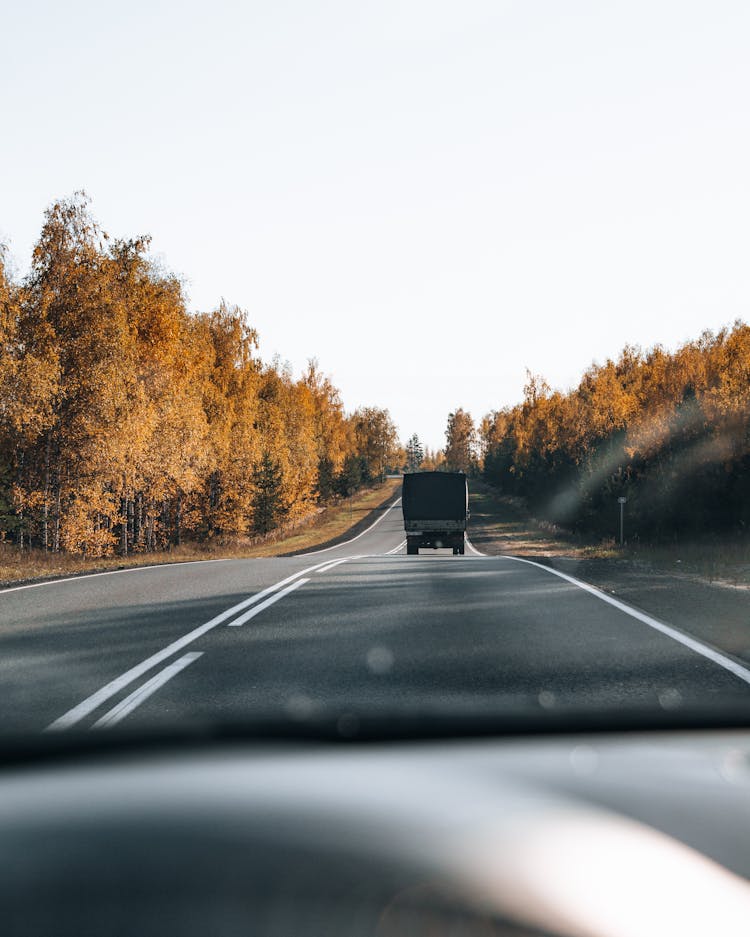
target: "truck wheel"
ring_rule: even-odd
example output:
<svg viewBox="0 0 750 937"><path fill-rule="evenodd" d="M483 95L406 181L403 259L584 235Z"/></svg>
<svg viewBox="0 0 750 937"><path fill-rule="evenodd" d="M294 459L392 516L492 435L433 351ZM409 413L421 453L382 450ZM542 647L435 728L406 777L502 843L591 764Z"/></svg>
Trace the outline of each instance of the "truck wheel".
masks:
<svg viewBox="0 0 750 937"><path fill-rule="evenodd" d="M464 545L462 545L456 549L459 555L464 555L465 553L465 549Z"/></svg>
<svg viewBox="0 0 750 937"><path fill-rule="evenodd" d="M407 550L406 548L407 555L418 555L418 546L410 544L407 544Z"/></svg>

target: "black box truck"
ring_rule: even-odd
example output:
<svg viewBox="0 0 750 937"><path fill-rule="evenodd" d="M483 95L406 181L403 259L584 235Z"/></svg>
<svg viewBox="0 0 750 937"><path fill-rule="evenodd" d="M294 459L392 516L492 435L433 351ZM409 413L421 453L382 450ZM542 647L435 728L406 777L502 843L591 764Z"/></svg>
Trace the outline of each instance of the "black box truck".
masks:
<svg viewBox="0 0 750 937"><path fill-rule="evenodd" d="M452 548L454 554L464 554L468 511L468 488L466 476L462 473L438 472L406 473L403 478L402 507L407 543L407 555L416 555L420 547L441 548Z"/></svg>

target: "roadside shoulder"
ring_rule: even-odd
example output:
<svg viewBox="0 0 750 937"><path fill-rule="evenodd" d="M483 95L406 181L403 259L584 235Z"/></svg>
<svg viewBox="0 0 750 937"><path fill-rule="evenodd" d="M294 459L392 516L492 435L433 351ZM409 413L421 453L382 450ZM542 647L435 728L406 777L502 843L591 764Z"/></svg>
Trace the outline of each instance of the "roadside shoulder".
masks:
<svg viewBox="0 0 750 937"><path fill-rule="evenodd" d="M750 661L750 596L745 589L731 587L682 572L673 572L619 556L613 551L601 551L610 555L591 556L588 545L558 536L555 530L542 527L526 514L518 501L503 498L487 485L475 482L472 487L472 513L469 535L473 544L483 553L496 556L511 555L529 559L579 579L663 621L688 632L744 661Z"/></svg>
<svg viewBox="0 0 750 937"><path fill-rule="evenodd" d="M5 565L0 555L0 594L7 589L32 586L69 579L162 566L261 558L300 556L346 542L368 528L399 495L401 486L393 479L387 479L385 485L360 491L348 502L333 505L312 519L310 524L298 530L274 532L262 544L214 546L207 544L188 544L170 551L134 554L126 558L114 557L87 562L81 558L64 554L43 556L41 561L49 568L45 575L22 575L30 563L28 558L10 554Z"/></svg>

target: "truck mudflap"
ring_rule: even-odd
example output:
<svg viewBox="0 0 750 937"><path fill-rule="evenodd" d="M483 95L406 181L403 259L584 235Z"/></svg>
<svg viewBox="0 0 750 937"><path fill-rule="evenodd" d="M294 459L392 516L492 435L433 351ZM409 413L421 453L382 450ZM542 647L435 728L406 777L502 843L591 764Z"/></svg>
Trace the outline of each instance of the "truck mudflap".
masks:
<svg viewBox="0 0 750 937"><path fill-rule="evenodd" d="M408 532L406 540L406 555L417 555L420 548L435 549L447 548L452 550L454 555L465 555L465 537L463 531L458 532L452 531L420 531L418 532Z"/></svg>

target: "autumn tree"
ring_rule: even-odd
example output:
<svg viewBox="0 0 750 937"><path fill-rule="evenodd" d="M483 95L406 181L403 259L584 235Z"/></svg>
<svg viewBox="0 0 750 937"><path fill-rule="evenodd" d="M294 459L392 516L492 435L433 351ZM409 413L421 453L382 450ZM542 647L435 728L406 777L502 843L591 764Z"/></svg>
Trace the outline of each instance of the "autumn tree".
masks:
<svg viewBox="0 0 750 937"><path fill-rule="evenodd" d="M253 486L248 466L257 462L260 456L260 435L257 429L257 394L261 364L255 353L258 343L257 333L247 324L246 313L223 302L215 311L193 317L193 328L196 334L196 344L207 351L202 383L202 405L207 422L208 457L199 494L195 499L200 531L209 537L244 533L252 527L252 509Z"/></svg>
<svg viewBox="0 0 750 937"><path fill-rule="evenodd" d="M388 410L375 407L361 407L352 415L352 421L356 451L362 462L362 479L366 481L383 477L386 469L391 463L398 450L398 441L397 430Z"/></svg>
<svg viewBox="0 0 750 937"><path fill-rule="evenodd" d="M605 534L614 530L618 497L627 496L629 528L640 536L671 538L690 532L744 530L750 522L750 328L741 322L716 334L707 332L671 353L658 346L646 352L628 345L617 359L590 366L575 389L566 394L551 390L542 379L529 375L522 404L488 414L481 426L484 477L509 493L525 496L539 516Z"/></svg>
<svg viewBox="0 0 750 937"><path fill-rule="evenodd" d="M425 447L424 455L421 467L423 471L438 471L445 470L445 458L443 450L433 450L428 447Z"/></svg>
<svg viewBox="0 0 750 937"><path fill-rule="evenodd" d="M104 236L88 212L87 200L81 194L48 209L40 238L35 247L22 320L25 346L36 360L44 361L57 374L52 410L25 454L28 466L22 495L37 518L37 534L43 549L58 549L60 544L98 554L110 545L114 536L112 528L90 523L96 514L111 517L119 512L115 490L128 448L128 363L134 351L112 270L102 249ZM122 375L122 380L111 380L112 374Z"/></svg>
<svg viewBox="0 0 750 937"><path fill-rule="evenodd" d="M476 440L476 434L473 420L470 414L459 407L457 410L449 414L446 435L445 461L448 471L458 471L470 474L476 466L476 456L475 452Z"/></svg>
<svg viewBox="0 0 750 937"><path fill-rule="evenodd" d="M0 254L0 538L13 538L18 545L97 555L157 550L180 544L183 538L218 538L270 532L278 523L306 516L318 503L379 476L400 451L389 412L371 406L346 415L337 389L313 359L299 379L278 359L264 365L258 354L258 337L243 310L223 302L211 312L189 313L182 282L149 257L150 238L113 239L94 221L86 195L78 193L48 208L27 279L17 285L7 274L4 252Z"/></svg>
<svg viewBox="0 0 750 937"><path fill-rule="evenodd" d="M341 470L349 449L350 435L339 391L333 384L330 378L321 373L317 359L310 359L307 370L303 376L303 383L308 393L312 406L313 434L317 456L317 471L316 488L318 499L324 502L335 494L335 480L337 473Z"/></svg>
<svg viewBox="0 0 750 937"><path fill-rule="evenodd" d="M8 534L15 534L22 529L22 519L13 508L13 489L18 479L17 474L21 467L18 463L18 438L31 414L24 412L26 406L20 391L20 365L22 356L19 343L18 328L20 312L20 300L19 291L6 272L6 248L0 244L0 537L4 538Z"/></svg>

